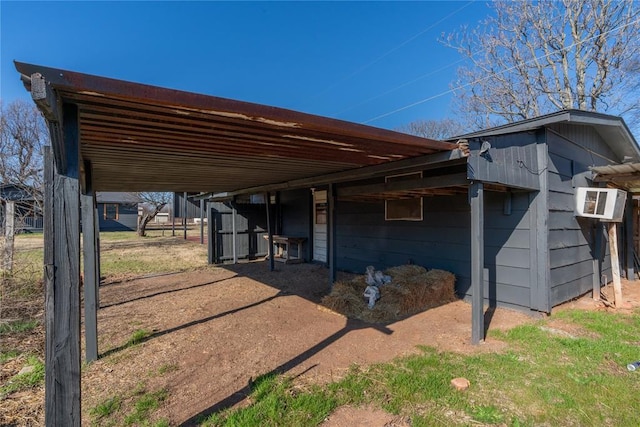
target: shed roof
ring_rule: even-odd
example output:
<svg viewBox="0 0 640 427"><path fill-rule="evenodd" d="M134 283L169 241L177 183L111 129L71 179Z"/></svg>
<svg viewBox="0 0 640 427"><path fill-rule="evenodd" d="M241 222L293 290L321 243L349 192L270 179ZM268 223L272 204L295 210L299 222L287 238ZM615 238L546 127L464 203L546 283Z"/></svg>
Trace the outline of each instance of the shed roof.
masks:
<svg viewBox="0 0 640 427"><path fill-rule="evenodd" d="M506 134L527 131L562 123L568 123L593 127L618 157L617 161L623 162L626 156L634 161L640 161L640 149L633 135L622 118L595 112L576 110L562 110L557 112L530 119L508 124L460 136L456 138L472 138Z"/></svg>
<svg viewBox="0 0 640 427"><path fill-rule="evenodd" d="M129 192L97 192L95 196L96 196L96 203L107 203L130 204L134 204L141 203L144 201L138 194Z"/></svg>
<svg viewBox="0 0 640 427"><path fill-rule="evenodd" d="M50 122L60 121L61 104L77 106L81 160L91 166L93 189L97 191L159 191L224 192L302 179L456 149L457 145L363 125L279 108L135 83L36 65L15 62L24 83ZM33 92L34 78L38 91L46 88L46 96Z"/></svg>
<svg viewBox="0 0 640 427"><path fill-rule="evenodd" d="M625 190L635 194L640 194L640 163L624 163L626 164L592 167L591 169L594 174L594 182L604 182Z"/></svg>

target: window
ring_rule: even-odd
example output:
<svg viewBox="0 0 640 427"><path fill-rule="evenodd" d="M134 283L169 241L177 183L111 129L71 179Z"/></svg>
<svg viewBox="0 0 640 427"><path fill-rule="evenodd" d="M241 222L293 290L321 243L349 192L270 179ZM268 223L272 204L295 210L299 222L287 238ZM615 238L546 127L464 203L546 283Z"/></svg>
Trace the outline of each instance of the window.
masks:
<svg viewBox="0 0 640 427"><path fill-rule="evenodd" d="M422 197L416 197L414 198L410 198L395 200L385 200L385 220L389 221L394 220L423 221L423 201ZM386 177L385 181L388 183L397 181L418 179L422 178L422 174L421 172L415 173L393 176Z"/></svg>
<svg viewBox="0 0 640 427"><path fill-rule="evenodd" d="M119 219L118 204L104 204L104 209L103 216L105 220L117 220Z"/></svg>

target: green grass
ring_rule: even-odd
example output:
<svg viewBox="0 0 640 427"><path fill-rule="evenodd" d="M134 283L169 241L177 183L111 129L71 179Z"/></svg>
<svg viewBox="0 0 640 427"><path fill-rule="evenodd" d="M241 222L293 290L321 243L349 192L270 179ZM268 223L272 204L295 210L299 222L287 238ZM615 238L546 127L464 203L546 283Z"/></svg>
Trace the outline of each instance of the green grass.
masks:
<svg viewBox="0 0 640 427"><path fill-rule="evenodd" d="M94 421L95 422L113 415L120 409L122 402L121 398L117 396L113 396L106 399L98 404L94 407L89 410L89 412Z"/></svg>
<svg viewBox="0 0 640 427"><path fill-rule="evenodd" d="M133 406L133 410L126 416L124 421L125 425L149 425L149 421L148 419L151 412L158 408L163 401L168 397L168 392L164 388L155 392L147 392L137 397L137 398ZM166 420L161 420L162 423L166 423Z"/></svg>
<svg viewBox="0 0 640 427"><path fill-rule="evenodd" d="M574 325L576 331L584 331L572 337L554 334L542 328L548 321L521 326L493 336L509 343L505 353L489 353L468 356L437 351L424 346L421 354L398 359L392 363L375 365L365 369L355 367L340 381L325 386L299 390L289 378L273 375L265 376L254 383L247 407L214 414L201 421L206 426L317 425L339 405L372 405L392 413L410 417L413 426L437 426L491 424L516 426L557 425L640 426L640 415L633 397L640 395L640 374L626 370L626 363L639 359L640 325L640 312L631 315L578 311L560 311L552 317ZM471 388L464 392L455 391L450 385L450 380L460 375L471 381Z"/></svg>
<svg viewBox="0 0 640 427"><path fill-rule="evenodd" d="M0 324L0 336L4 334L16 333L27 332L32 330L36 328L39 324L37 320L17 320L12 322L4 323Z"/></svg>
<svg viewBox="0 0 640 427"><path fill-rule="evenodd" d="M17 357L21 354L20 351L14 350L10 350L6 351L0 351L0 363L5 363Z"/></svg>
<svg viewBox="0 0 640 427"><path fill-rule="evenodd" d="M137 330L133 332L131 336L128 340L126 344L128 346L133 346L139 344L144 341L147 337L151 335L151 332L148 331L144 329L137 329Z"/></svg>
<svg viewBox="0 0 640 427"><path fill-rule="evenodd" d="M25 367L29 366L34 368L31 372L21 374L17 374L10 378L4 385L0 386L0 398L15 392L23 390L43 384L45 372L44 363L36 356L29 356L26 362Z"/></svg>

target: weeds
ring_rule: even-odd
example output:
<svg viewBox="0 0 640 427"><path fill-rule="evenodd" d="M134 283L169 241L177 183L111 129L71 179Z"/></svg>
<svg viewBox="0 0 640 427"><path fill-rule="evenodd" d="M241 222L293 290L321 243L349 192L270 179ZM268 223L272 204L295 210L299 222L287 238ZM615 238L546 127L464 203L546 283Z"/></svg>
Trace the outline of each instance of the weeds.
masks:
<svg viewBox="0 0 640 427"><path fill-rule="evenodd" d="M0 397L3 397L12 393L40 385L44 382L45 369L44 364L37 356L28 356L27 363L23 366L28 369L26 372L17 374L10 378L7 383L0 387Z"/></svg>

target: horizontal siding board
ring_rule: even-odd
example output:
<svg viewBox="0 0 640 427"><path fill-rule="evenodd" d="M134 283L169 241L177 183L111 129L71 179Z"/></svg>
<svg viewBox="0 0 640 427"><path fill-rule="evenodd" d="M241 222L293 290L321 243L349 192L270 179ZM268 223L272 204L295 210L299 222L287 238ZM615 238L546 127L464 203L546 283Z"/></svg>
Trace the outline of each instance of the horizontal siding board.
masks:
<svg viewBox="0 0 640 427"><path fill-rule="evenodd" d="M577 230L581 228L581 227L575 216L574 212L562 211L555 211L549 213L549 230Z"/></svg>
<svg viewBox="0 0 640 427"><path fill-rule="evenodd" d="M585 261L591 261L593 258L591 247L587 245L580 246L554 249L550 249L550 268L556 268L575 263Z"/></svg>
<svg viewBox="0 0 640 427"><path fill-rule="evenodd" d="M548 172L557 174L563 177L571 179L573 173L573 169L572 160L569 158L563 157L554 153L550 147L549 151L549 155Z"/></svg>
<svg viewBox="0 0 640 427"><path fill-rule="evenodd" d="M548 206L550 211L562 211L573 212L575 205L575 197L571 194L560 193L553 191L549 191Z"/></svg>
<svg viewBox="0 0 640 427"><path fill-rule="evenodd" d="M588 274L558 286L553 287L551 290L551 296L552 306L555 306L584 294L592 290L592 275Z"/></svg>
<svg viewBox="0 0 640 427"><path fill-rule="evenodd" d="M550 273L551 283L551 288L570 282L579 278L592 275L593 271L593 265L591 259L573 264L551 269Z"/></svg>
<svg viewBox="0 0 640 427"><path fill-rule="evenodd" d="M585 245L589 245L591 240L590 233L586 230L579 229L581 230L549 230L549 249L555 249Z"/></svg>
<svg viewBox="0 0 640 427"><path fill-rule="evenodd" d="M573 196L575 192L574 185L574 180L570 177L565 176L550 172L548 175L548 180L549 190L558 193L564 193Z"/></svg>

